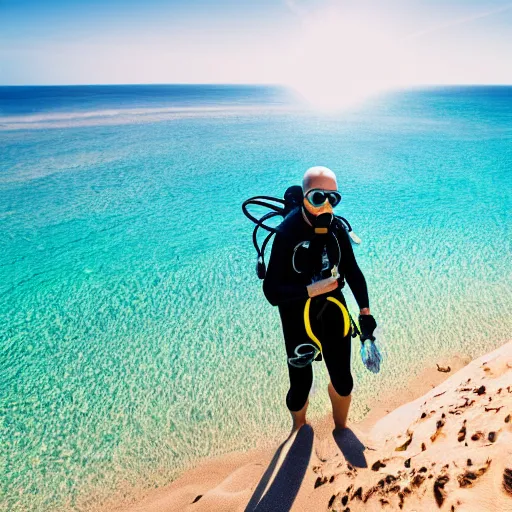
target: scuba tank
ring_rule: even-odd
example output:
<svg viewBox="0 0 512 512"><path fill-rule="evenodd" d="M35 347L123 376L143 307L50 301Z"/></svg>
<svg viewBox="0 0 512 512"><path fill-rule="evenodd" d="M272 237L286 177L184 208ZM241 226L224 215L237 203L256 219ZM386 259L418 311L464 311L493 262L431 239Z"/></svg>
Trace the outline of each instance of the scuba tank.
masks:
<svg viewBox="0 0 512 512"><path fill-rule="evenodd" d="M269 196L255 196L248 199L242 204L242 210L245 216L256 225L253 231L252 240L257 253L256 273L259 279L264 280L266 273L265 250L269 242L279 229L265 224L271 219L279 216L284 219L288 214L296 208L301 207L303 203L303 196L302 187L295 185L290 187L286 190L282 199ZM361 240L353 231L349 222L343 217L334 215L334 220L339 222L348 233L353 243L360 244ZM258 218L250 213L248 207L251 205L259 206L271 210ZM260 247L257 236L260 229L268 231Z"/></svg>

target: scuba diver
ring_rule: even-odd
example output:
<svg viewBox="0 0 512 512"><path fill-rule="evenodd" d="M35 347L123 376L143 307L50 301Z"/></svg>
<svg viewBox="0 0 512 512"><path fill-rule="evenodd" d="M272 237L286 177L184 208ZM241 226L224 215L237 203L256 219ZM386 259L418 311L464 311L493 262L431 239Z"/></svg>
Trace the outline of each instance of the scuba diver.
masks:
<svg viewBox="0 0 512 512"><path fill-rule="evenodd" d="M292 433L306 423L306 415L313 378L312 361L324 359L330 378L328 388L335 426L339 430L346 427L353 385L351 370L351 335L360 334L363 345L366 339L373 345L376 323L370 312L366 281L355 259L350 239L360 242L345 219L334 215L333 209L341 200L335 174L327 167L312 167L304 174L302 187L290 187L285 195L285 201L278 200L289 208L280 210L285 219L276 229L267 228L260 220L253 235L254 244L258 252L258 277L264 278L263 291L268 301L279 309L287 355L290 386L285 400L293 421ZM350 317L342 291L346 279L359 307L359 330ZM275 237L267 270L264 263L263 251L270 238L275 232ZM257 243L256 234L259 226L270 231L260 251ZM246 210L246 203L264 205L260 196L244 202L244 213L255 222ZM279 208L274 208L274 213L267 214L263 219L277 215Z"/></svg>

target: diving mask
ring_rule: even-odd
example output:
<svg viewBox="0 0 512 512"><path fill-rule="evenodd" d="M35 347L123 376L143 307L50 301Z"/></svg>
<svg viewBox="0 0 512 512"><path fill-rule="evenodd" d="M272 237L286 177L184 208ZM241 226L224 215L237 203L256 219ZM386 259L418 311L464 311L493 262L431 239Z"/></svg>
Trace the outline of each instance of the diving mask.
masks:
<svg viewBox="0 0 512 512"><path fill-rule="evenodd" d="M340 202L341 200L341 194L337 191L317 189L312 189L305 194L305 199L314 207L321 207L327 200L334 209Z"/></svg>
<svg viewBox="0 0 512 512"><path fill-rule="evenodd" d="M338 205L341 200L341 196L338 191L332 190L312 189L306 193L303 203L305 213L309 221L314 228L316 234L327 234L334 215L333 208L334 206Z"/></svg>

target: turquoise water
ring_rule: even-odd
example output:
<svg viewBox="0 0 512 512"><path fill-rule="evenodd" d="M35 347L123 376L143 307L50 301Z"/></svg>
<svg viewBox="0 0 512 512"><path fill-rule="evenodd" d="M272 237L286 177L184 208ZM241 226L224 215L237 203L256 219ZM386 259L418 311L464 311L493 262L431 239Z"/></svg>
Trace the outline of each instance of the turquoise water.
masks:
<svg viewBox="0 0 512 512"><path fill-rule="evenodd" d="M354 250L369 284L370 300L387 358L378 376L364 370L354 345L355 396L353 418L364 417L372 398L402 385L425 365L458 352L475 357L510 339L512 298L510 279L512 132L512 88L435 89L388 94L342 114L317 113L287 99L283 91L254 88L169 88L167 92L115 87L108 90L0 90L0 424L0 505L7 510L86 510L118 496L165 484L201 457L278 442L286 436L289 420L284 402L287 386L285 356L277 310L266 303L256 276L251 224L240 212L243 200L254 194L279 195L311 165L327 165L337 173L343 200L337 211L349 219L364 243ZM316 364L316 384L311 408L313 419L328 412L325 370Z"/></svg>

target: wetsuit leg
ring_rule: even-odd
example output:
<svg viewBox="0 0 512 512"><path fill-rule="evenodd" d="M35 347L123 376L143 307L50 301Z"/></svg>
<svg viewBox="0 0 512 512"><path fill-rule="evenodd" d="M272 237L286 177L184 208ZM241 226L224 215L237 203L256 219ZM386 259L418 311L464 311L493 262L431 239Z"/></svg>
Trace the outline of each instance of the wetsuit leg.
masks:
<svg viewBox="0 0 512 512"><path fill-rule="evenodd" d="M286 397L286 404L289 410L295 412L301 410L306 404L313 381L313 371L311 363L303 368L298 368L287 363L290 383L290 387ZM311 343L311 341L307 336L302 318L303 310L303 306L300 307L280 308L281 317L285 342L287 357L287 362L290 357L296 356L295 351L296 347L303 343Z"/></svg>
<svg viewBox="0 0 512 512"><path fill-rule="evenodd" d="M310 364L302 368L297 368L288 364L288 368L290 383L290 387L286 397L286 404L289 410L294 412L299 411L305 406L313 381L313 372L312 365Z"/></svg>
<svg viewBox="0 0 512 512"><path fill-rule="evenodd" d="M351 329L349 325L348 333L344 338L343 333L345 329L343 315L338 305L329 302L322 314L321 319L321 339L323 347L323 355L333 387L338 394L342 396L347 396L351 394L353 387L353 379L351 373ZM342 297L335 297L347 307Z"/></svg>

